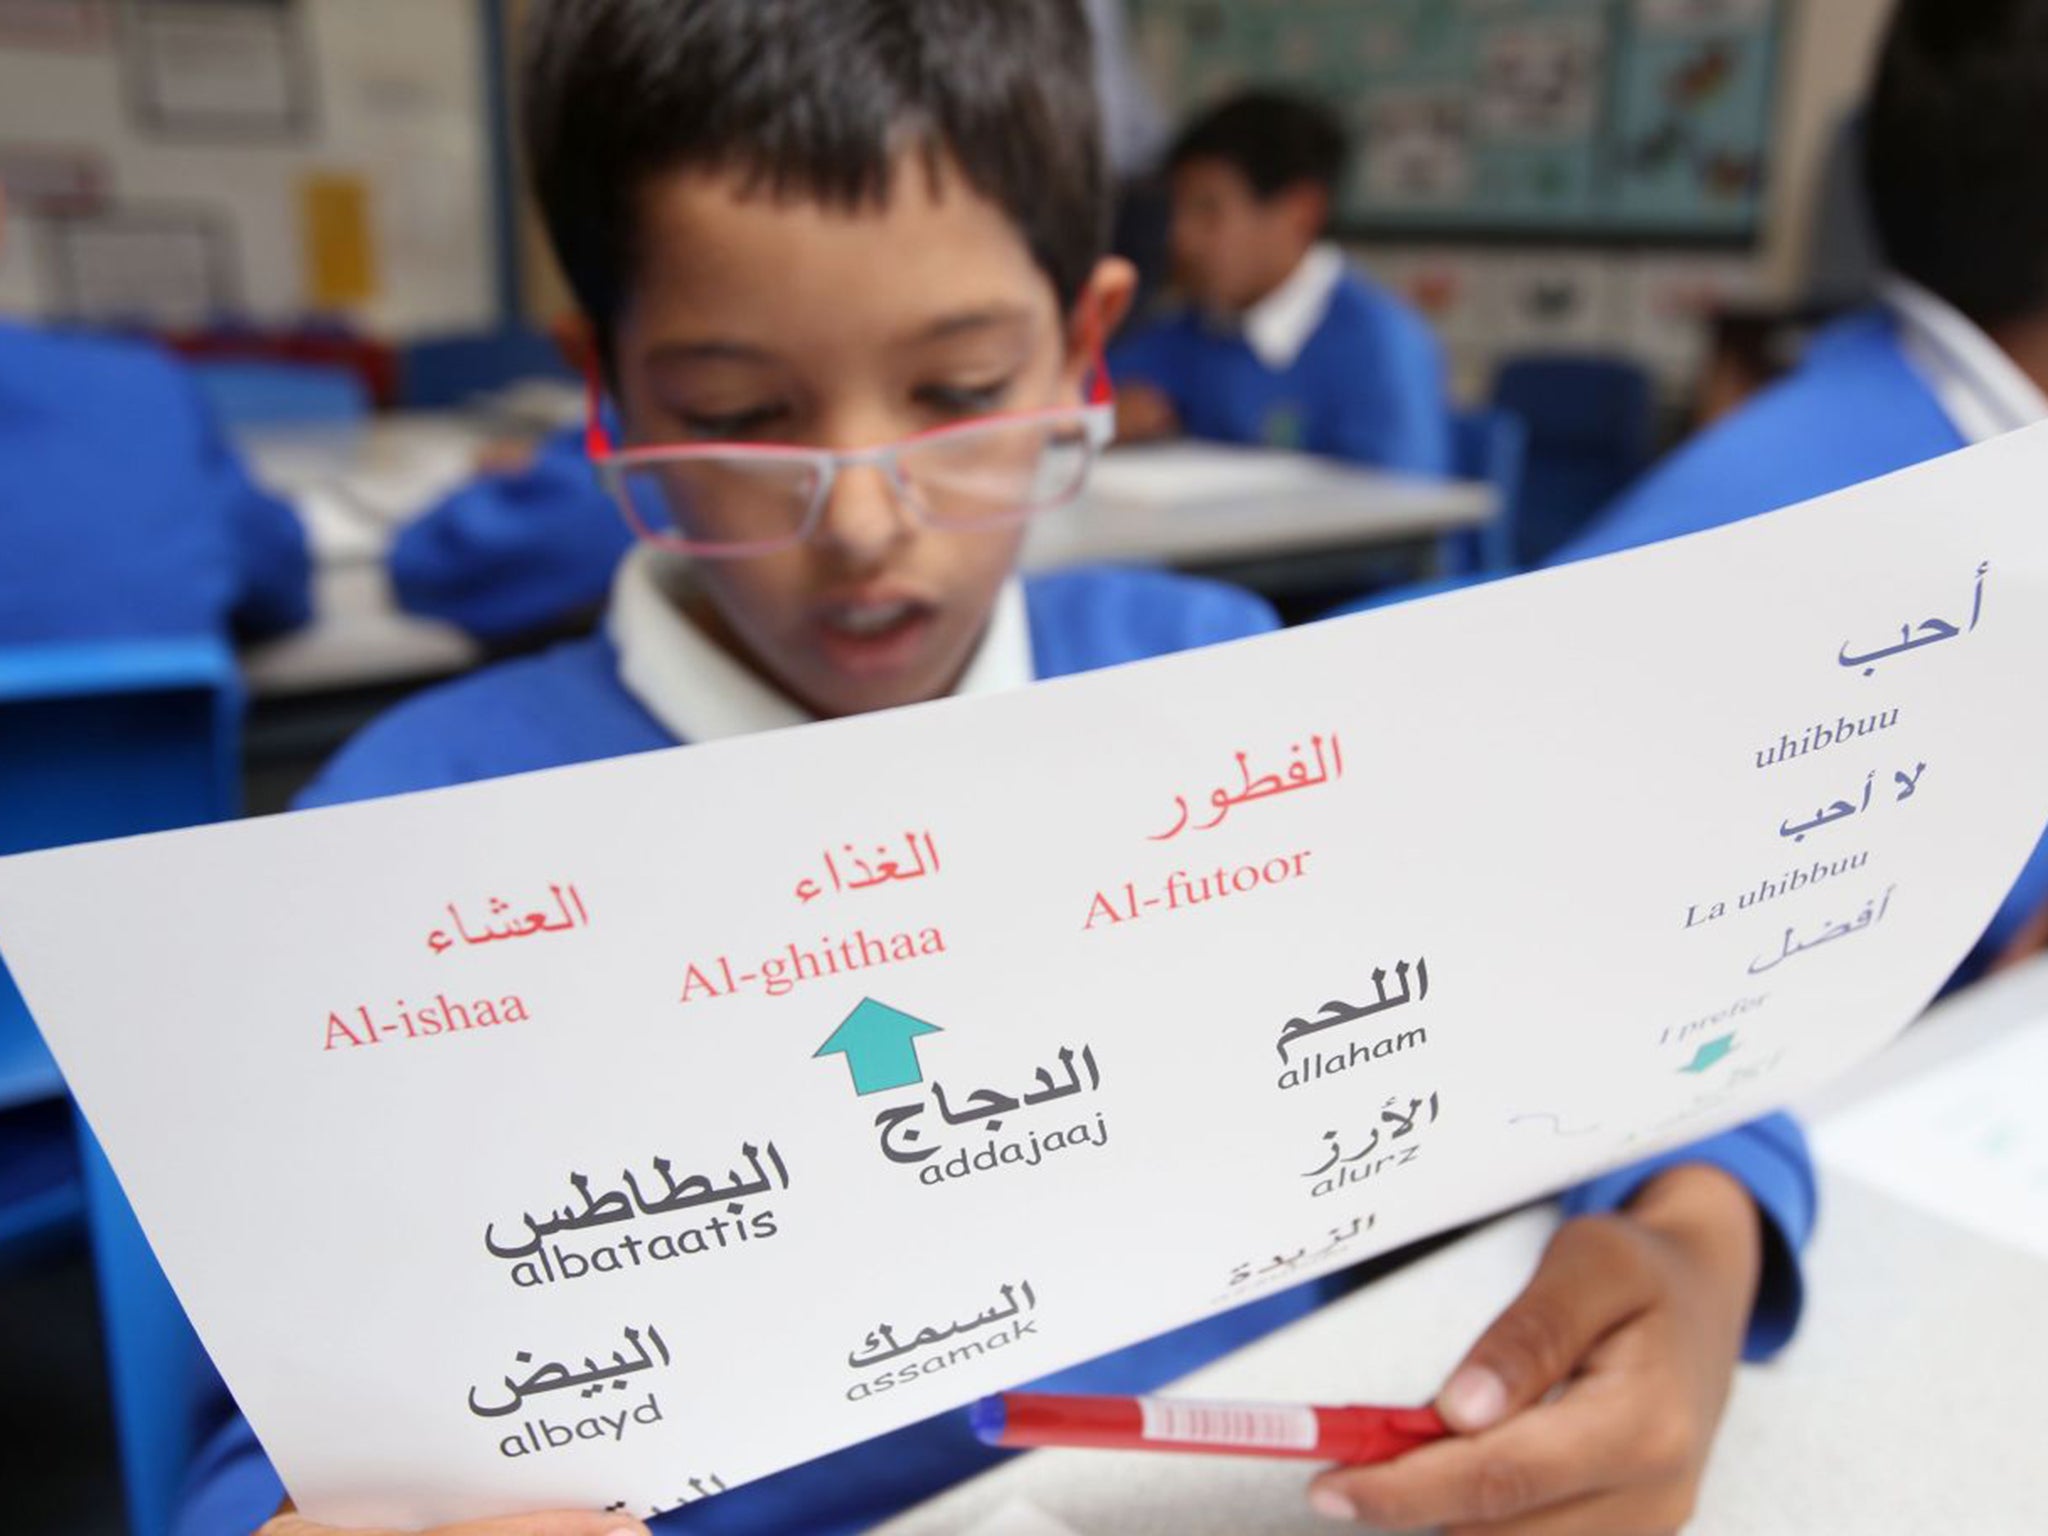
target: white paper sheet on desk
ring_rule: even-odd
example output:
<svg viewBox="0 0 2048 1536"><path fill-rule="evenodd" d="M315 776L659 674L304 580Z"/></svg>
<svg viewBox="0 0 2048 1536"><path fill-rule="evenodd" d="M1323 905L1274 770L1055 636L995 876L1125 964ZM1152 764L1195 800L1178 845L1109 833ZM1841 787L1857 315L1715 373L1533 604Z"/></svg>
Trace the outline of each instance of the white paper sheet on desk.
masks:
<svg viewBox="0 0 2048 1536"><path fill-rule="evenodd" d="M2048 813L2048 712L2037 707L2048 649L2048 431L2033 431L1781 516L1449 598L1002 695L393 800L0 862L4 952L204 1338L302 1507L328 1522L402 1525L552 1506L666 1507L742 1482L1752 1116L1871 1052L1921 1008L2006 892Z"/></svg>
<svg viewBox="0 0 2048 1536"><path fill-rule="evenodd" d="M1815 1150L1830 1170L1853 1174L1881 1189L1998 1240L2048 1258L2048 1122L2044 1122L2040 1103L2048 1092L2048 1019L2041 1019L1926 1075L1914 1078L1825 1121L1814 1133Z"/></svg>

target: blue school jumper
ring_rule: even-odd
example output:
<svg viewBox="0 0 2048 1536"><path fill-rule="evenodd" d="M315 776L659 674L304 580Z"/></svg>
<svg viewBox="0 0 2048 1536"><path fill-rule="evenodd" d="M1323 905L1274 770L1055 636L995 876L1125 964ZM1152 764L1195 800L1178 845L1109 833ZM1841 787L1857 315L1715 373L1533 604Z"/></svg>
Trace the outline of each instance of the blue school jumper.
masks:
<svg viewBox="0 0 2048 1536"><path fill-rule="evenodd" d="M1816 339L1798 370L1677 451L1548 563L1561 564L1713 528L1820 496L1957 451L1967 443L1903 351L1897 322L1887 313L1871 312L1841 321ZM2044 836L1959 978L1972 978L2048 899L2048 836Z"/></svg>
<svg viewBox="0 0 2048 1536"><path fill-rule="evenodd" d="M1347 270L1336 285L1323 318L1290 366L1272 369L1256 354L1241 332L1191 309L1164 319L1122 340L1108 355L1114 381L1146 383L1168 395L1188 436L1227 443L1288 448L1396 471L1445 476L1452 471L1449 395L1442 349L1426 321L1404 303L1354 270Z"/></svg>
<svg viewBox="0 0 2048 1536"><path fill-rule="evenodd" d="M598 609L633 538L617 505L599 484L578 427L548 437L532 465L517 473L482 476L459 489L400 531L389 556L390 575L401 606L414 614L449 621L485 640L538 630Z"/></svg>
<svg viewBox="0 0 2048 1536"><path fill-rule="evenodd" d="M621 685L612 642L601 635L482 672L401 704L358 736L307 794L308 804L334 803L674 746L675 742ZM663 1536L832 1536L859 1531L991 1465L1003 1456L975 1442L961 1412L924 1421L677 1511L652 1523ZM1137 570L1095 570L1031 578L1026 587L1035 670L1044 679L1261 633L1276 627L1272 613L1256 598L1216 584ZM1796 1128L1766 1121L1689 1150L1730 1170L1753 1190L1775 1229L1778 1258L1752 1330L1752 1346L1766 1352L1788 1337L1798 1302L1796 1264L1790 1258L1810 1228L1813 1200L1810 1167ZM1049 1390L1126 1393L1148 1391L1307 1313L1340 1286L1329 1280L1306 1285L1076 1367L1038 1384ZM214 1439L197 1467L178 1536L225 1536L250 1530L277 1507L281 1485L239 1418ZM1587 1186L1569 1197L1575 1211L1613 1208L1654 1168L1686 1157L1675 1153L1655 1164ZM772 1405L735 1401L735 1411L772 1412Z"/></svg>
<svg viewBox="0 0 2048 1536"><path fill-rule="evenodd" d="M309 563L303 531L291 508L255 489L209 416L196 387L174 361L145 346L0 322L0 644L273 633L304 623L309 611Z"/></svg>

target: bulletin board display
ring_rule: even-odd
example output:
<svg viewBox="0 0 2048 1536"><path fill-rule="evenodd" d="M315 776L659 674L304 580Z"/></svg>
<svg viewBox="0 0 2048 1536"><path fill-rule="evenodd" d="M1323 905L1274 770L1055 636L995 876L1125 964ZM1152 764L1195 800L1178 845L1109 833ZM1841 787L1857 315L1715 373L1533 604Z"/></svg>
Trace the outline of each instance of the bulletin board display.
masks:
<svg viewBox="0 0 2048 1536"><path fill-rule="evenodd" d="M1138 55L1163 104L1182 115L1243 87L1275 85L1315 95L1346 115L1355 149L1340 208L1340 225L1360 233L1731 239L1752 235L1761 219L1764 170L1773 134L1781 24L1790 0L1130 0Z"/></svg>

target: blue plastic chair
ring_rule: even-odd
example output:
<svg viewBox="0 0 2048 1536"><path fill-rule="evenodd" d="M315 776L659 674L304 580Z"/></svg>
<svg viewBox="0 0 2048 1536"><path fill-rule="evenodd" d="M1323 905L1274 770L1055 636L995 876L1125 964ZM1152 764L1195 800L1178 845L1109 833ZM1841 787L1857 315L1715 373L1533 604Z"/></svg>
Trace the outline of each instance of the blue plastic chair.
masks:
<svg viewBox="0 0 2048 1536"><path fill-rule="evenodd" d="M196 359L189 365L215 420L230 429L300 425L350 425L367 421L373 405L364 379L351 369L320 364L238 359Z"/></svg>
<svg viewBox="0 0 2048 1536"><path fill-rule="evenodd" d="M579 381L555 342L543 333L517 328L493 332L446 335L405 346L400 357L400 404L405 409L440 410L459 408L482 396L525 379L542 378L574 383Z"/></svg>
<svg viewBox="0 0 2048 1536"><path fill-rule="evenodd" d="M1493 406L1519 416L1528 430L1527 456L1516 511L1513 559L1521 568L1532 568L1572 538L1648 467L1655 456L1657 426L1655 389L1650 373L1634 361L1598 356L1534 355L1508 361L1501 369L1494 385Z"/></svg>
<svg viewBox="0 0 2048 1536"><path fill-rule="evenodd" d="M232 655L220 640L181 640L0 647L0 855L207 822L232 814L238 799L240 690ZM62 1083L4 967L0 967L0 1111L58 1094Z"/></svg>
<svg viewBox="0 0 2048 1536"><path fill-rule="evenodd" d="M1515 548L1527 438L1525 426L1516 415L1493 407L1454 414L1452 422L1453 474L1460 479L1484 481L1494 488L1498 502L1497 514L1488 524L1446 535L1439 543L1439 570L1446 576L1497 575L1516 569Z"/></svg>
<svg viewBox="0 0 2048 1536"><path fill-rule="evenodd" d="M99 1144L81 1118L77 1129L125 1494L133 1536L168 1536L180 1496L202 1436L205 1405L226 1399L224 1387L161 1268Z"/></svg>
<svg viewBox="0 0 2048 1536"><path fill-rule="evenodd" d="M238 803L241 691L232 653L221 640L199 639L0 647L0 854L205 823L233 815ZM192 1444L197 1397L210 1386L209 1368L104 1159L61 1101L62 1082L12 982L0 971L0 1197L16 1197L0 1217L0 1255L46 1241L83 1211L94 1242L119 1439L133 1528L141 1536L162 1536Z"/></svg>

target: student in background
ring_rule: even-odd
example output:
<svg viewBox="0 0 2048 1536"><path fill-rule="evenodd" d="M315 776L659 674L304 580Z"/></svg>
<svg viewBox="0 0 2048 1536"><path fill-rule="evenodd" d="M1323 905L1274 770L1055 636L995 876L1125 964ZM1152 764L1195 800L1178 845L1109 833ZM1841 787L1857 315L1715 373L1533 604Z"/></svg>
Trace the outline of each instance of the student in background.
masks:
<svg viewBox="0 0 2048 1536"><path fill-rule="evenodd" d="M485 640L507 639L555 627L598 612L633 537L618 507L597 481L580 427L551 435L527 464L486 471L401 530L387 560L398 603L409 612L450 622Z"/></svg>
<svg viewBox="0 0 2048 1536"><path fill-rule="evenodd" d="M2048 158L2048 0L1902 0L1881 53L1864 135L1869 198L1888 267L1878 307L1847 319L1816 339L1796 373L1685 446L1554 558L1561 563L1689 533L1794 504L2048 419ZM2048 902L2048 840L2044 840L1961 975L1966 980L2022 938L2028 917Z"/></svg>
<svg viewBox="0 0 2048 1536"><path fill-rule="evenodd" d="M527 150L552 238L599 339L623 441L639 458L612 462L622 498L652 537L620 566L604 632L416 696L345 748L308 797L313 804L363 799L1008 687L1271 630L1272 614L1244 593L1178 576L1107 568L1020 579L1014 571L1026 516L1078 486L1104 433L1098 349L1130 299L1129 266L1104 256L1108 192L1079 0L558 0L537 9L527 65ZM1611 1527L1676 1524L1691 1496L1740 1349L1767 1354L1788 1336L1799 1302L1796 1253L1812 1217L1811 1171L1796 1129L1774 1118L1574 1190L1567 1224L1520 1302L1482 1339L1444 1397L1464 1437L1392 1467L1336 1475L1315 1491L1324 1512L1428 1524L1537 1509L1592 1513ZM662 1531L829 1536L863 1529L997 1460L952 1413L662 1516ZM1054 1378L1067 1390L1145 1391L1312 1308L1323 1292L1307 1286L1108 1355ZM245 1424L231 1422L207 1449L182 1536L249 1532L276 1509L281 1487ZM559 1514L463 1525L464 1536L614 1536L640 1528L621 1516ZM860 457L792 475L789 448ZM317 1536L321 1529L285 1510L264 1536ZM734 1382L733 1412L761 1410Z"/></svg>
<svg viewBox="0 0 2048 1536"><path fill-rule="evenodd" d="M0 644L208 635L263 636L301 625L309 614L309 561L302 528L290 507L256 490L208 414L199 391L175 361L141 344L45 330L0 320ZM0 239L6 238L4 189L0 188Z"/></svg>
<svg viewBox="0 0 2048 1536"><path fill-rule="evenodd" d="M1281 95L1255 92L1229 101L1188 126L1168 157L1173 206L1171 244L1185 308L1120 342L1110 360L1121 392L1120 435L1131 442L1177 436L1295 449L1396 470L1442 475L1452 469L1446 369L1439 342L1419 314L1357 272L1325 237L1344 170L1347 148L1340 122L1320 106Z"/></svg>

